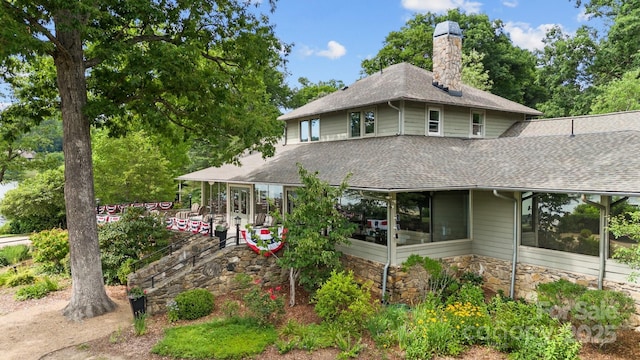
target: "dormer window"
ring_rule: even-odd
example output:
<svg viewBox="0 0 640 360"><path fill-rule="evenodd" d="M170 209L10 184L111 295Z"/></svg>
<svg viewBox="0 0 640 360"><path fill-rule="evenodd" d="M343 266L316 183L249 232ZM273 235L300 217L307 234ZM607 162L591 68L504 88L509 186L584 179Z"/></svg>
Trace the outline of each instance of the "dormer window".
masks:
<svg viewBox="0 0 640 360"><path fill-rule="evenodd" d="M484 137L485 133L485 112L477 110L472 110L471 115L471 132L470 137Z"/></svg>
<svg viewBox="0 0 640 360"><path fill-rule="evenodd" d="M349 113L349 133L350 137L355 137L368 136L375 135L376 128L375 125L375 112L372 110L365 110L361 111L353 111Z"/></svg>
<svg viewBox="0 0 640 360"><path fill-rule="evenodd" d="M320 119L312 119L310 120L304 120L300 122L300 142L316 141L320 141Z"/></svg>
<svg viewBox="0 0 640 360"><path fill-rule="evenodd" d="M440 108L428 107L427 114L427 135L432 136L442 136L442 112Z"/></svg>

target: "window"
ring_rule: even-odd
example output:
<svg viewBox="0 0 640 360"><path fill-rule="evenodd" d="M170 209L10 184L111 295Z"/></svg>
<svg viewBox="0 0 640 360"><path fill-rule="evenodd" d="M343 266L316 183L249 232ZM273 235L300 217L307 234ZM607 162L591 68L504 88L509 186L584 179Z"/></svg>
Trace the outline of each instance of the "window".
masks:
<svg viewBox="0 0 640 360"><path fill-rule="evenodd" d="M484 111L472 111L471 116L471 137L483 137L485 133L485 115Z"/></svg>
<svg viewBox="0 0 640 360"><path fill-rule="evenodd" d="M522 193L522 224L521 245L593 256L598 256L599 252L600 224L600 211L597 207L582 202L579 195L573 194L531 193ZM600 202L599 196L590 196L591 201Z"/></svg>
<svg viewBox="0 0 640 360"><path fill-rule="evenodd" d="M350 112L349 115L349 133L350 137L360 137L363 133L365 136L370 135L374 135L376 130L375 123L375 112L372 110L368 110L364 111Z"/></svg>
<svg viewBox="0 0 640 360"><path fill-rule="evenodd" d="M427 135L441 135L441 130L442 126L441 121L441 110L437 108L429 108L427 112Z"/></svg>
<svg viewBox="0 0 640 360"><path fill-rule="evenodd" d="M319 141L320 137L320 119L313 119L309 120L304 120L300 122L300 142L308 142L309 140L314 141Z"/></svg>

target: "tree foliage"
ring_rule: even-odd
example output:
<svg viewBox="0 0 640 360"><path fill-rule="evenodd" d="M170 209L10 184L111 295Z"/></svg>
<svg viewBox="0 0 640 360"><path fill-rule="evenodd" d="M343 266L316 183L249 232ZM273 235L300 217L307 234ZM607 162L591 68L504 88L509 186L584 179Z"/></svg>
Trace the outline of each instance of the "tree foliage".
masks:
<svg viewBox="0 0 640 360"><path fill-rule="evenodd" d="M340 80L332 79L328 81L320 81L317 83L313 83L308 79L304 77L301 77L297 80L302 87L293 89L291 99L289 103L289 108L297 108L304 105L309 102L334 92L344 87L346 85Z"/></svg>
<svg viewBox="0 0 640 360"><path fill-rule="evenodd" d="M282 136L282 123L277 121L278 105L266 89L280 86L283 78L277 71L289 49L276 38L266 16L251 8L261 2L239 1L192 0L176 2L100 1L79 0L74 2L9 0L0 0L0 67L5 78L15 73L16 64L43 56L53 59L58 102L63 121L65 164L65 200L67 210L73 290L70 302L63 312L68 318L76 320L99 315L114 309L116 305L107 297L102 280L94 206L93 168L91 160L90 123L106 127L116 136L128 132L132 123L165 134L182 128L182 135L198 140L205 138L213 154L212 163L235 162L244 150L260 150L267 156L273 154L275 142ZM276 0L270 0L272 10Z"/></svg>
<svg viewBox="0 0 640 360"><path fill-rule="evenodd" d="M629 71L622 75L621 79L613 80L599 87L600 93L591 105L591 114L599 114L612 112L636 110L640 110L640 67L635 70Z"/></svg>
<svg viewBox="0 0 640 360"><path fill-rule="evenodd" d="M10 221L13 233L24 233L51 229L57 227L66 228L65 206L63 189L64 185L64 176L62 168L52 170L47 170L21 182L17 188L7 191L0 205L0 213Z"/></svg>
<svg viewBox="0 0 640 360"><path fill-rule="evenodd" d="M373 58L363 60L362 67L364 73L371 74L393 64L407 62L427 70L432 70L433 42L433 32L437 23L448 20L458 22L463 32L463 53L470 63L477 64L475 69L468 69L466 80L475 79L479 75L486 73L489 79L478 82L486 85L493 84L490 91L495 94L526 105L533 106L540 96L540 89L535 83L535 58L532 53L514 46L504 28L504 24L499 20L491 21L485 14L466 14L456 10L450 10L447 14L437 15L432 13L418 14L411 18L400 31L393 31L387 35L383 47Z"/></svg>
<svg viewBox="0 0 640 360"><path fill-rule="evenodd" d="M284 251L277 263L282 267L290 269L290 306L295 305L295 285L299 284L309 291L315 291L330 275L332 270L339 269L341 265L339 259L342 254L335 249L336 244L348 243L348 239L355 229L355 225L349 222L338 209L338 201L347 187L347 177L340 186L334 187L319 178L318 172L311 173L298 163L298 172L303 186L296 189L295 195L290 199L293 203L293 210L285 217L282 225L287 231L284 237L285 244ZM279 212L273 214L275 218L280 218Z"/></svg>
<svg viewBox="0 0 640 360"><path fill-rule="evenodd" d="M94 180L96 197L106 204L116 204L128 202L148 202L172 200L175 192L175 187L172 174L169 169L169 161L165 159L159 149L144 132L132 132L121 138L110 138L105 131L95 131L93 138L93 158L95 174Z"/></svg>
<svg viewBox="0 0 640 360"><path fill-rule="evenodd" d="M634 270L629 277L629 281L635 281L639 275L638 270L640 270L640 247L637 242L640 242L640 211L633 211L635 212L624 213L614 217L610 218L609 225L609 229L616 238L623 237L627 237L636 242L636 243L629 247L616 247L613 254L613 258L620 261L625 264L629 265L630 268Z"/></svg>

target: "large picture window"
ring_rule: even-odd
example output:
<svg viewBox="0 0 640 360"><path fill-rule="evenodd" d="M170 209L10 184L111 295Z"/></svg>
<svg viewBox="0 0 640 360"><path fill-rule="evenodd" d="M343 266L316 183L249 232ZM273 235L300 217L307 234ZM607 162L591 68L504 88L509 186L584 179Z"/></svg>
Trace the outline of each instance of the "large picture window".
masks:
<svg viewBox="0 0 640 360"><path fill-rule="evenodd" d="M588 255L597 256L599 252L600 226L600 210L595 206L582 202L579 195L573 194L529 193L522 194L522 245ZM600 202L599 196L590 196L591 201Z"/></svg>
<svg viewBox="0 0 640 360"><path fill-rule="evenodd" d="M386 194L382 193L369 192L363 191L347 190L340 200L340 208L344 215L358 227L351 237L355 239L386 245L387 239L388 227Z"/></svg>

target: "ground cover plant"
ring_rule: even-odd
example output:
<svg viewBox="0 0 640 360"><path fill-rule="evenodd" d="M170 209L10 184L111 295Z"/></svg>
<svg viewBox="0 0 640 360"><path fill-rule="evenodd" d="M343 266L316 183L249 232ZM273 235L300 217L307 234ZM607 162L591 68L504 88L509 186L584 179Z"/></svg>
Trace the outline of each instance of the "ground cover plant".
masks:
<svg viewBox="0 0 640 360"><path fill-rule="evenodd" d="M233 318L213 321L201 324L176 327L167 329L164 338L153 347L152 352L160 355L181 358L206 359L210 358L221 359L241 359L262 353L268 345L273 344L277 339L278 335L276 330L271 326L264 326L251 318Z"/></svg>
<svg viewBox="0 0 640 360"><path fill-rule="evenodd" d="M28 259L31 258L31 254L29 250L29 247L23 244L18 245L13 245L0 248L0 267L5 266L16 264Z"/></svg>

